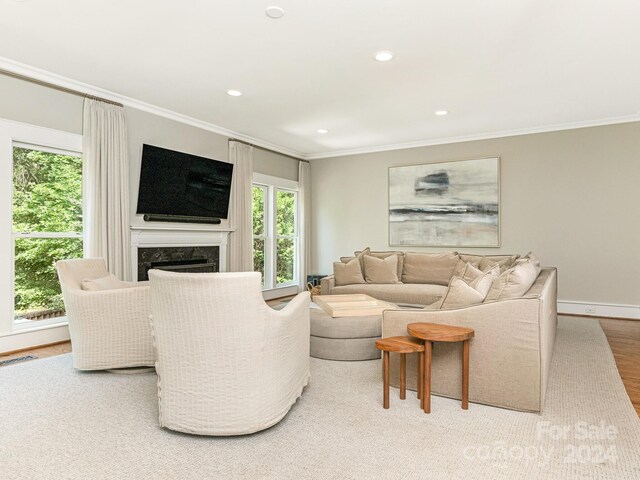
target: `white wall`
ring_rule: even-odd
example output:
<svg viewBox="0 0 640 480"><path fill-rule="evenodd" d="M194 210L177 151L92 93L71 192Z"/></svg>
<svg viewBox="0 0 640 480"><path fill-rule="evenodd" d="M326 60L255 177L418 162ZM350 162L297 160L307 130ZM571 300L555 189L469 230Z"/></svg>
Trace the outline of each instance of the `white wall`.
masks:
<svg viewBox="0 0 640 480"><path fill-rule="evenodd" d="M484 254L504 252L525 254L532 249L546 265L559 267L559 298L563 300L640 306L640 257L637 252L640 244L640 123L632 123L401 150L324 159L312 160L312 232L313 272L331 273L333 260L369 245L373 249L388 249L388 167L493 156L501 156L501 248L459 250ZM417 251L440 251L446 248L408 248Z"/></svg>

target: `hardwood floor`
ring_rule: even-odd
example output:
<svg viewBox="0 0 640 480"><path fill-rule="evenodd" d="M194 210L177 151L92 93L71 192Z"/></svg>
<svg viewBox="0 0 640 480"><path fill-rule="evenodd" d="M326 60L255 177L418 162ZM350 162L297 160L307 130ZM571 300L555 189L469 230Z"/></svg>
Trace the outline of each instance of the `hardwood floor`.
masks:
<svg viewBox="0 0 640 480"><path fill-rule="evenodd" d="M640 321L636 320L600 319L600 323L611 347L618 369L626 390L637 413L640 417Z"/></svg>
<svg viewBox="0 0 640 480"><path fill-rule="evenodd" d="M611 347L619 372L632 403L636 411L640 417L640 320L600 319L600 323ZM4 354L0 353L0 361L31 355L44 358L71 352L71 345L69 341L42 347ZM282 299L267 302L272 306L282 302ZM4 367L14 364L9 364Z"/></svg>
<svg viewBox="0 0 640 480"><path fill-rule="evenodd" d="M32 355L39 359L63 354L71 352L71 343L67 341L68 342L63 342L30 349L6 353L0 353L0 361L9 360L21 357ZM5 366L15 365L16 363L2 365ZM25 360L29 362L33 360ZM17 363L23 363L22 361Z"/></svg>

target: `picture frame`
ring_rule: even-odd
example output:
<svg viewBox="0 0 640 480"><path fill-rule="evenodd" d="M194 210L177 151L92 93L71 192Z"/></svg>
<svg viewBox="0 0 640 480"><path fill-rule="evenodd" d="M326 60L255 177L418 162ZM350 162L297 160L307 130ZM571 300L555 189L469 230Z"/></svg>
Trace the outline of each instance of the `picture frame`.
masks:
<svg viewBox="0 0 640 480"><path fill-rule="evenodd" d="M389 167L389 246L460 247L500 247L500 156Z"/></svg>

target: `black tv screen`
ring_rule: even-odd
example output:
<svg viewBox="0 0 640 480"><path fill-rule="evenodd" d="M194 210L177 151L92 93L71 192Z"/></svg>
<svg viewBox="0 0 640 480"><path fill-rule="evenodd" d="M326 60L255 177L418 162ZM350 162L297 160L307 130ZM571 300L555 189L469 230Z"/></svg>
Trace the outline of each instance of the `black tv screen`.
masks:
<svg viewBox="0 0 640 480"><path fill-rule="evenodd" d="M170 215L196 217L227 218L233 169L232 164L144 144L143 147L137 209L138 214Z"/></svg>

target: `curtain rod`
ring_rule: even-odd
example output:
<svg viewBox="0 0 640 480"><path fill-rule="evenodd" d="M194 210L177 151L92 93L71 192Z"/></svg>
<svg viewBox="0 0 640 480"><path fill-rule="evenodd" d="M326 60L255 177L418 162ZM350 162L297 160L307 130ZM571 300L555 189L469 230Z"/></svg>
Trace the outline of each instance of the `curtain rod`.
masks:
<svg viewBox="0 0 640 480"><path fill-rule="evenodd" d="M18 79L42 86L60 91L66 93L91 99L118 106L123 108L123 104L113 101L68 88L56 85L55 84L33 78L28 76L15 73L4 69L0 69L0 74Z"/></svg>
<svg viewBox="0 0 640 480"><path fill-rule="evenodd" d="M234 138L229 138L229 142L233 141L234 142L240 143L254 147L266 151L280 155L288 157L301 162L310 163L308 160L301 159L284 153L263 147L259 145L256 145L246 141Z"/></svg>

